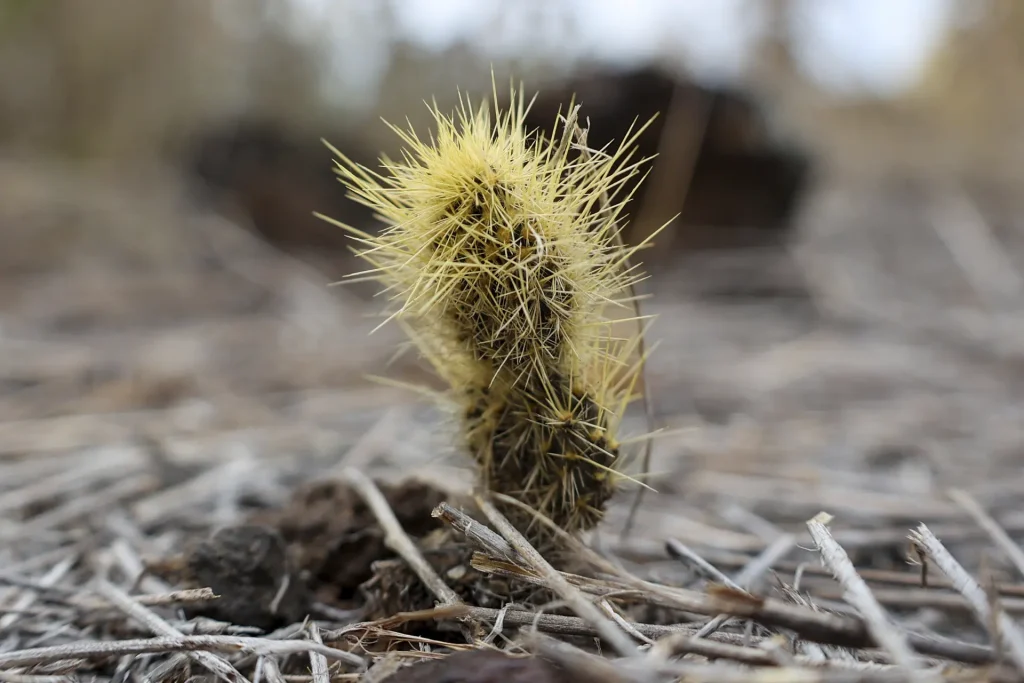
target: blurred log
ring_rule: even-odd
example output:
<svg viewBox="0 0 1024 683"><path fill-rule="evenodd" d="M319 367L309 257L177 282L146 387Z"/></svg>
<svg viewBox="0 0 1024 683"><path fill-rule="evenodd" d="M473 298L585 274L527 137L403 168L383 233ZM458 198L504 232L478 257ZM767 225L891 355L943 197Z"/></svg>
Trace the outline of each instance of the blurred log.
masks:
<svg viewBox="0 0 1024 683"><path fill-rule="evenodd" d="M626 211L631 224L627 241L637 241L677 214L681 214L656 241L658 249L644 253L645 267L652 270L679 265L678 256L716 251L758 251L785 243L791 231L792 219L811 167L807 158L775 142L756 106L739 93L681 82L652 69L632 72L598 71L541 93L528 116L528 127L549 130L557 114L575 95L590 126L589 143L598 148L622 139L633 122L659 116L637 141L642 158L658 154L651 173ZM343 231L313 216L314 210L359 226L375 226L371 213L348 198L333 176L331 154L311 135L302 140L281 124L242 122L198 137L186 165L205 198L282 250L329 267L331 277L355 267L347 253L348 240ZM373 166L377 150L365 150L353 136L328 136L345 154ZM779 287L792 289L791 281Z"/></svg>
<svg viewBox="0 0 1024 683"><path fill-rule="evenodd" d="M642 123L657 113L657 118L638 139L640 158L657 154L652 171L627 209L632 222L630 240L640 239L679 213L669 231L658 238L659 253L666 254L668 245L685 252L708 250L756 248L784 243L790 234L794 214L811 169L809 158L775 141L757 105L741 93L677 80L655 69L632 71L595 71L554 90L543 92L530 112L530 126L547 129L560 107L564 109L574 93L590 126L588 142L594 148L621 141L635 121Z"/></svg>
<svg viewBox="0 0 1024 683"><path fill-rule="evenodd" d="M281 125L254 121L243 121L209 131L195 139L186 160L186 169L201 200L214 206L252 229L273 245L290 252L341 250L351 243L340 229L314 216L318 212L349 222L369 218L371 214L360 205L346 199L344 189L334 176L332 154L316 137L300 138ZM331 138L332 143L343 147L346 153L360 159L359 149L353 151L351 142Z"/></svg>

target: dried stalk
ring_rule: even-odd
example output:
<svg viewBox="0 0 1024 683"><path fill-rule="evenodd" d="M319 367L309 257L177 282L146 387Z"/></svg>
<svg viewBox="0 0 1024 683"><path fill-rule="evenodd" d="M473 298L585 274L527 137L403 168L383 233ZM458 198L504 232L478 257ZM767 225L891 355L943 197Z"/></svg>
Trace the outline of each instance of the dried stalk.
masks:
<svg viewBox="0 0 1024 683"><path fill-rule="evenodd" d="M589 594L598 597L614 596L618 600L625 600L709 616L722 614L754 620L764 625L791 630L803 639L827 645L855 648L873 647L876 643L861 619L821 611L768 598L759 598L735 591L719 591L709 594L655 584L637 579L630 581L602 581L563 573L567 581ZM919 653L961 661L978 662L991 661L991 651L983 647L935 636L907 633L910 644ZM472 566L480 571L490 572L540 585L546 585L534 571L479 556L473 559Z"/></svg>
<svg viewBox="0 0 1024 683"><path fill-rule="evenodd" d="M210 655L214 652L229 654L275 655L279 656L305 653L314 651L329 659L341 662L353 667L364 667L364 661L354 654L312 642L299 640L279 641L270 639L233 636L179 636L142 639L79 642L65 645L18 650L0 653L0 668L27 667L66 660L107 658L118 656L163 653L189 653L195 655ZM234 680L245 681L244 676Z"/></svg>
<svg viewBox="0 0 1024 683"><path fill-rule="evenodd" d="M1024 552L998 523L984 509L972 496L965 491L959 489L955 489L950 492L950 497L975 519L978 524L993 540L1007 556L1020 574L1024 577Z"/></svg>
<svg viewBox="0 0 1024 683"><path fill-rule="evenodd" d="M817 546L823 561L844 588L846 600L857 609L864 619L867 627L876 643L888 650L897 664L910 670L919 670L922 666L908 644L905 634L892 623L884 610L871 593L870 589L857 572L845 551L832 537L825 524L832 518L826 513L822 513L807 522L807 526Z"/></svg>
<svg viewBox="0 0 1024 683"><path fill-rule="evenodd" d="M330 683L330 674L326 657L320 652L310 649L309 654L311 669L313 683ZM314 623L311 623L308 628L311 641L319 645L323 645L318 626Z"/></svg>
<svg viewBox="0 0 1024 683"><path fill-rule="evenodd" d="M957 561L925 525L921 524L911 535L911 539L926 552L928 556L950 580L954 586L967 600L979 622L987 628L994 625L997 632L992 635L1003 644L1017 669L1024 674L1024 636L1010 617L1002 609L990 607L988 596L984 590Z"/></svg>
<svg viewBox="0 0 1024 683"><path fill-rule="evenodd" d="M399 523L386 499L375 484L358 470L346 469L342 477L353 487L371 510L384 531L384 543L405 561L425 585L443 605L461 604L461 598L449 587L426 561Z"/></svg>
<svg viewBox="0 0 1024 683"><path fill-rule="evenodd" d="M502 559L515 564L524 565L525 561L504 538L463 512L452 508L449 504L442 502L432 512L432 517L437 518L464 535L471 543L490 556Z"/></svg>
<svg viewBox="0 0 1024 683"><path fill-rule="evenodd" d="M475 501L492 525L496 527L514 549L528 564L529 568L537 573L543 585L551 590L568 604L573 611L594 625L603 640L616 649L621 656L629 656L636 653L636 648L622 630L602 614L599 608L584 597L582 593L568 582L561 573L555 570L506 518L489 502L478 496Z"/></svg>
<svg viewBox="0 0 1024 683"><path fill-rule="evenodd" d="M114 585L103 579L98 579L95 584L95 591L131 617L156 634L170 638L183 638L184 636L160 617L133 599ZM246 678L225 660L208 652L199 651L189 654L192 659L229 683L246 682Z"/></svg>

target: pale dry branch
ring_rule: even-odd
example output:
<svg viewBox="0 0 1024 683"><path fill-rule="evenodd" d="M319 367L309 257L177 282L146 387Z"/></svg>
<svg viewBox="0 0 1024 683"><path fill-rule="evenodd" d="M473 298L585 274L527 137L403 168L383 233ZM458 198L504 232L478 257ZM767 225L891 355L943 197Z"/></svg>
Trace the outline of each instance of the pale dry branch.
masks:
<svg viewBox="0 0 1024 683"><path fill-rule="evenodd" d="M19 617L19 612L28 608L37 600L40 590L51 589L63 579L77 560L76 556L72 555L54 565L38 582L38 588L33 588L26 591L15 600L11 606L10 612L0 618L0 632L4 632L15 624Z"/></svg>
<svg viewBox="0 0 1024 683"><path fill-rule="evenodd" d="M755 558L736 575L735 584L742 590L749 590L752 584L771 568L774 563L789 553L795 543L795 538L790 534L781 534L762 553ZM706 637L720 628L730 620L728 615L721 614L716 616L701 628L698 632L699 636Z"/></svg>
<svg viewBox="0 0 1024 683"><path fill-rule="evenodd" d="M330 674L326 657L320 652L310 649L309 654L313 683L330 683ZM323 645L319 628L315 623L311 623L308 628L310 640L319 645Z"/></svg>
<svg viewBox="0 0 1024 683"><path fill-rule="evenodd" d="M491 524L498 529L512 547L528 564L530 569L538 573L541 582L567 603L574 612L594 625L601 637L622 656L629 656L635 654L637 649L622 630L601 613L600 609L554 569L511 523L489 502L478 496L476 502Z"/></svg>
<svg viewBox="0 0 1024 683"><path fill-rule="evenodd" d="M316 652L331 660L341 662L349 666L358 668L364 665L363 660L354 654L309 641L294 640L286 641L234 636L179 636L138 639L80 642L66 645L17 650L0 653L0 667L6 668L35 666L47 663L78 659L96 659L121 656L160 653L222 654L289 655ZM235 680L246 680L242 677Z"/></svg>
<svg viewBox="0 0 1024 683"><path fill-rule="evenodd" d="M636 579L615 581L592 579L575 575L564 574L565 579L589 595L597 597L609 597L678 610L688 613L715 616L722 614L756 621L766 626L789 629L808 641L843 647L864 648L876 645L861 618L820 611L770 598L761 598L735 591L706 594ZM918 653L964 661L990 661L991 653L988 649L938 636L907 633L910 643ZM479 570L542 585L544 581L534 571L494 561L474 558L473 566Z"/></svg>
<svg viewBox="0 0 1024 683"><path fill-rule="evenodd" d="M104 579L96 579L94 589L97 593L157 635L170 638L180 638L185 637L156 614ZM246 678L224 659L205 651L198 651L190 654L191 658L221 678L231 683L246 682Z"/></svg>
<svg viewBox="0 0 1024 683"><path fill-rule="evenodd" d="M807 526L816 544L823 561L843 587L845 599L858 610L864 619L867 627L875 642L888 650L897 664L910 670L917 670L921 668L918 658L911 649L904 632L896 627L874 596L864 580L860 577L845 551L832 537L826 525L831 517L824 512L807 522Z"/></svg>
<svg viewBox="0 0 1024 683"><path fill-rule="evenodd" d="M467 539L482 551L493 557L499 558L522 566L525 562L506 540L486 526L482 524L465 513L452 507L447 503L442 502L432 512L432 516L439 519L450 526L455 530L465 535Z"/></svg>
<svg viewBox="0 0 1024 683"><path fill-rule="evenodd" d="M343 475L344 479L353 487L371 510L383 529L385 536L385 544L402 558L440 602L445 605L461 604L461 599L441 578L427 562L403 529L387 501L375 484L359 470L345 469Z"/></svg>
<svg viewBox="0 0 1024 683"><path fill-rule="evenodd" d="M949 578L953 585L967 600L979 622L987 628L992 623L998 631L992 635L1003 644L1016 667L1024 674L1024 635L1013 621L1002 609L996 608L994 614L985 591L948 551L945 547L923 523L911 535L912 540L922 548L930 560Z"/></svg>
<svg viewBox="0 0 1024 683"><path fill-rule="evenodd" d="M954 488L950 493L950 497L965 510L992 539L1007 556L1022 577L1024 577L1024 551L986 511L977 500L964 490Z"/></svg>

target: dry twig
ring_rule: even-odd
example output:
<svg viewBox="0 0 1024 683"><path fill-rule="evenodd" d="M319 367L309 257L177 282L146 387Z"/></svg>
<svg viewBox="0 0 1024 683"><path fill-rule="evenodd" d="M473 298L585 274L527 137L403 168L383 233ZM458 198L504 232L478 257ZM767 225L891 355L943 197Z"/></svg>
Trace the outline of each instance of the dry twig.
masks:
<svg viewBox="0 0 1024 683"><path fill-rule="evenodd" d="M1004 644L1016 667L1024 674L1024 636L1013 621L1002 609L996 608L994 614L985 591L967 572L925 525L921 524L911 535L911 539L925 551L927 555L952 582L955 588L966 598L979 622L986 627L993 623L997 631L993 636Z"/></svg>
<svg viewBox="0 0 1024 683"><path fill-rule="evenodd" d="M386 499L374 483L358 470L346 469L343 474L344 479L354 488L367 504L383 529L385 544L402 558L440 602L445 605L461 604L460 598L441 578L426 561L399 523Z"/></svg>
<svg viewBox="0 0 1024 683"><path fill-rule="evenodd" d="M825 513L821 513L807 522L807 527L815 541L823 561L843 587L845 599L860 612L875 642L889 651L896 663L910 670L920 670L920 663L908 644L905 634L893 624L864 581L857 573L845 551L832 537L826 526L831 517Z"/></svg>
<svg viewBox="0 0 1024 683"><path fill-rule="evenodd" d="M614 622L605 617L597 606L588 600L557 571L548 563L492 504L478 496L475 501L492 525L496 527L515 550L528 564L530 569L538 573L541 582L567 603L573 611L593 624L602 638L622 656L629 656L635 654L637 650L621 629L615 626Z"/></svg>
<svg viewBox="0 0 1024 683"><path fill-rule="evenodd" d="M955 489L950 492L950 497L974 518L978 524L993 540L1007 556L1011 561L1021 576L1024 576L1024 552L1003 529L968 492L959 489Z"/></svg>
<svg viewBox="0 0 1024 683"><path fill-rule="evenodd" d="M313 683L330 683L330 676L327 659L321 652L311 649L309 654ZM308 628L310 639L315 643L319 645L323 645L318 626L314 623L310 623Z"/></svg>
<svg viewBox="0 0 1024 683"><path fill-rule="evenodd" d="M453 508L447 503L442 502L432 512L432 516L439 519L467 537L467 539L481 550L491 556L502 559L515 564L524 565L525 561L504 538L463 512Z"/></svg>
<svg viewBox="0 0 1024 683"><path fill-rule="evenodd" d="M316 652L331 660L342 662L353 667L363 667L363 660L354 654L309 641L294 640L280 641L270 639L233 636L179 636L141 639L81 642L64 645L18 650L0 653L0 668L26 667L67 660L105 658L119 656L155 653L175 653L184 652L200 655L218 652L227 654L240 653L259 655L289 655ZM242 676L236 680L247 680Z"/></svg>
<svg viewBox="0 0 1024 683"><path fill-rule="evenodd" d="M95 583L95 591L155 634L170 638L183 638L184 636L160 617L133 599L114 585L103 579L97 579ZM246 678L225 660L208 652L199 651L189 654L195 661L230 683L245 682Z"/></svg>
<svg viewBox="0 0 1024 683"><path fill-rule="evenodd" d="M630 581L602 581L574 575L562 574L568 581L588 594L599 597L613 596L618 600L626 600L709 616L723 614L757 621L761 624L791 630L807 641L850 648L873 647L875 642L860 618L825 612L768 598L758 598L741 592L726 590L706 594L634 579ZM936 636L907 633L910 643L919 653L961 661L975 662L990 661L991 653L987 648ZM478 556L472 560L473 568L541 585L547 585L535 572Z"/></svg>
<svg viewBox="0 0 1024 683"><path fill-rule="evenodd" d="M776 538L769 547L757 557L752 560L736 577L735 583L741 590L748 591L753 583L777 561L791 550L795 542L794 537L790 534L783 534ZM729 616L724 614L718 614L698 631L699 636L706 637L720 628L729 621Z"/></svg>

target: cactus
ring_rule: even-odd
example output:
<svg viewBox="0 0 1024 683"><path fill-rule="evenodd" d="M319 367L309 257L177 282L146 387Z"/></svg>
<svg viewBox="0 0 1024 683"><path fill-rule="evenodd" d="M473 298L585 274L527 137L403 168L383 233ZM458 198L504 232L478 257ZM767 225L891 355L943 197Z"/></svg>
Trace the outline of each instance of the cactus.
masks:
<svg viewBox="0 0 1024 683"><path fill-rule="evenodd" d="M403 323L416 347L451 388L447 397L458 408L462 441L478 466L481 487L516 498L571 533L595 527L624 475L617 435L622 414L633 397L644 358L637 351L642 334L615 335L622 321L636 321L632 287L642 276L628 263L640 245L625 247L618 218L625 202L612 204L607 200L638 174L639 162L630 161L640 127L613 150L595 151L579 146L574 117L560 117L550 134L523 129L527 106L521 90L512 89L510 105L502 112L495 89L493 116L486 100L477 107L462 97L455 114L447 116L434 106L430 107L437 129L426 141L412 131L391 126L406 145L400 162L383 158L381 174L352 162L336 149L336 171L352 198L372 208L388 225L377 235L334 221L358 242L357 252L372 268L358 275L382 282L391 302L386 318ZM535 519L510 505L503 509L517 526L536 539L542 532Z"/></svg>

